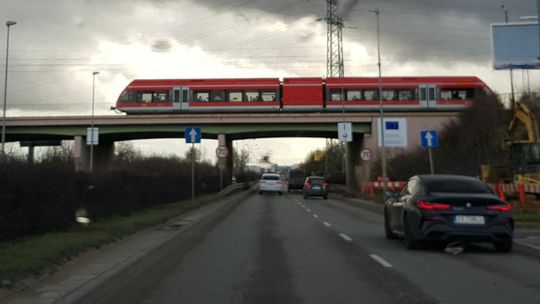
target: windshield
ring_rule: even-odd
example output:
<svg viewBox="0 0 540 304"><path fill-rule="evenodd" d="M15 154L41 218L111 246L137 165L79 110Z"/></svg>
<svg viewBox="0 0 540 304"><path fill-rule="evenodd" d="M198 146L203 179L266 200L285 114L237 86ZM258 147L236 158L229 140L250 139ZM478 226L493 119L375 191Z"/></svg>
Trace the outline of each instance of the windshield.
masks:
<svg viewBox="0 0 540 304"><path fill-rule="evenodd" d="M460 180L429 180L425 182L426 190L429 192L457 193L492 193L490 189L484 184L478 181Z"/></svg>

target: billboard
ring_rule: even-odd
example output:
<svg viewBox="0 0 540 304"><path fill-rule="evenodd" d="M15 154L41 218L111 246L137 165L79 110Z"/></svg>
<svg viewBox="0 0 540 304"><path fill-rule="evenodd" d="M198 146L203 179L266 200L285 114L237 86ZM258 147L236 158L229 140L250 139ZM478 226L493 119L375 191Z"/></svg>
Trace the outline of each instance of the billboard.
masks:
<svg viewBox="0 0 540 304"><path fill-rule="evenodd" d="M540 57L539 43L538 22L521 22L517 23L499 23L491 25L492 47L492 54L493 66L495 70L510 69L540 69L540 64L539 55Z"/></svg>

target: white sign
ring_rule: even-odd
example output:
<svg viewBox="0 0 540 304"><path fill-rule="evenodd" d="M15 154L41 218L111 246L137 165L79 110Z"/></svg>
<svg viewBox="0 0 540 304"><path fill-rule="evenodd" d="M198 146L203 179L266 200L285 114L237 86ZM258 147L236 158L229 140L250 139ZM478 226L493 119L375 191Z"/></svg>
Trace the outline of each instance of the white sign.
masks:
<svg viewBox="0 0 540 304"><path fill-rule="evenodd" d="M99 137L99 128L95 127L93 128L87 128L86 144L89 145L98 145Z"/></svg>
<svg viewBox="0 0 540 304"><path fill-rule="evenodd" d="M407 123L406 118L384 118L384 139L385 147L407 147ZM378 144L380 148L382 145L382 132L378 132ZM377 124L376 129L380 131L380 119L377 119Z"/></svg>
<svg viewBox="0 0 540 304"><path fill-rule="evenodd" d="M338 123L338 137L339 141L344 142L351 142L353 141L352 130L352 123L344 122L340 123Z"/></svg>
<svg viewBox="0 0 540 304"><path fill-rule="evenodd" d="M228 150L226 146L218 146L216 149L216 156L219 158L223 158L227 157L228 153Z"/></svg>
<svg viewBox="0 0 540 304"><path fill-rule="evenodd" d="M363 161L370 161L372 158L372 154L371 150L367 149L363 149L360 153L360 156Z"/></svg>

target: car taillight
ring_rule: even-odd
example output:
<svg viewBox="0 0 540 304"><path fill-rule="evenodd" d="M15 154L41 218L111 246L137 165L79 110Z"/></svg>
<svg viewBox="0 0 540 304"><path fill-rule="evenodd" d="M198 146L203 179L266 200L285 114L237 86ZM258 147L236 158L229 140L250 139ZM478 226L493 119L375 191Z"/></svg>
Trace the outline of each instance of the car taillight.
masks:
<svg viewBox="0 0 540 304"><path fill-rule="evenodd" d="M499 205L489 205L486 207L490 210L495 211L501 211L503 212L511 210L511 205L509 204L503 204Z"/></svg>
<svg viewBox="0 0 540 304"><path fill-rule="evenodd" d="M309 189L311 188L311 185L308 181L305 185L306 188Z"/></svg>
<svg viewBox="0 0 540 304"><path fill-rule="evenodd" d="M282 183L282 181L276 181L276 184L281 185Z"/></svg>
<svg viewBox="0 0 540 304"><path fill-rule="evenodd" d="M427 203L423 201L419 201L418 200L417 205L420 209L427 210L448 210L450 209L450 205L449 204L433 203Z"/></svg>
<svg viewBox="0 0 540 304"><path fill-rule="evenodd" d="M322 189L327 189L328 185L328 183L326 182L324 182L322 187L324 188Z"/></svg>

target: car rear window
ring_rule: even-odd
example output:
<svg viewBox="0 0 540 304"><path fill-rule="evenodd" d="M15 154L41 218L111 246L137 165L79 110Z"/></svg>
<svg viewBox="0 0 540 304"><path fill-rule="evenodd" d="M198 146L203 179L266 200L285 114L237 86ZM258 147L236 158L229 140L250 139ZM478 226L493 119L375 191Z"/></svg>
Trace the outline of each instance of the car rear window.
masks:
<svg viewBox="0 0 540 304"><path fill-rule="evenodd" d="M457 193L492 193L488 186L479 181L459 180L432 180L425 183L427 191L432 192Z"/></svg>
<svg viewBox="0 0 540 304"><path fill-rule="evenodd" d="M279 180L279 176L275 175L265 175L261 177L263 178L261 179L266 180Z"/></svg>
<svg viewBox="0 0 540 304"><path fill-rule="evenodd" d="M308 180L311 184L316 185L322 185L323 183L323 179L319 178L311 178Z"/></svg>

